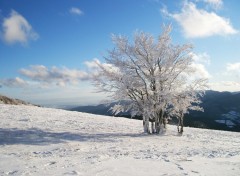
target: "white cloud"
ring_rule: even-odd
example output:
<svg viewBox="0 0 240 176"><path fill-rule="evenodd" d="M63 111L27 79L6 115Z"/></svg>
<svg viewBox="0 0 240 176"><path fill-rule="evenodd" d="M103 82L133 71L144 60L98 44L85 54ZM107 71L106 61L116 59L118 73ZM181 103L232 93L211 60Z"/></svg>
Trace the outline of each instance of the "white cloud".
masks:
<svg viewBox="0 0 240 176"><path fill-rule="evenodd" d="M42 83L45 85L54 84L60 86L64 86L68 84L78 84L80 80L85 80L89 78L89 76L86 72L76 69L69 69L65 67L60 68L56 67L48 68L46 66L40 65L34 65L27 69L20 69L20 74L34 81Z"/></svg>
<svg viewBox="0 0 240 176"><path fill-rule="evenodd" d="M85 61L84 64L90 69L94 69L98 68L98 64L100 64L100 61L96 58L91 61Z"/></svg>
<svg viewBox="0 0 240 176"><path fill-rule="evenodd" d="M196 78L206 78L208 79L212 77L210 73L208 71L206 67L206 65L210 65L210 56L206 53L202 53L198 54L194 53L190 53L191 56L193 60L193 62L190 67L190 68L194 70L195 72L192 76Z"/></svg>
<svg viewBox="0 0 240 176"><path fill-rule="evenodd" d="M228 63L226 67L226 71L225 74L228 75L236 76L236 77L240 78L240 62L236 62L238 63Z"/></svg>
<svg viewBox="0 0 240 176"><path fill-rule="evenodd" d="M195 70L196 71L195 74L196 77L207 78L211 78L211 76L204 65L199 63L193 63L191 66L191 68Z"/></svg>
<svg viewBox="0 0 240 176"><path fill-rule="evenodd" d="M226 86L233 87L238 86L238 91L240 88L240 83L239 82L231 81L225 81L223 82L222 82L224 86Z"/></svg>
<svg viewBox="0 0 240 176"><path fill-rule="evenodd" d="M3 40L9 44L13 44L18 42L22 44L27 44L29 40L37 40L39 36L33 29L32 27L24 17L15 11L13 9L9 17L4 19L3 22L2 26L3 28Z"/></svg>
<svg viewBox="0 0 240 176"><path fill-rule="evenodd" d="M19 70L20 75L25 77L25 80L21 79L22 78L8 79L0 80L0 84L1 86L12 87L22 87L26 85L33 87L44 88L49 88L57 86L57 87L74 86L78 85L81 81L83 81L91 79L94 75L98 73L98 64L99 64L107 69L112 69L111 65L105 63L101 63L98 59L95 59L91 61L86 61L84 64L87 66L88 70L87 69L88 72L82 70L76 69L70 69L66 67L58 67L54 66L50 68L47 67L43 65L32 65L28 67L30 68L23 68Z"/></svg>
<svg viewBox="0 0 240 176"><path fill-rule="evenodd" d="M240 73L240 62L236 63L228 63L227 66L227 71L231 71L238 72Z"/></svg>
<svg viewBox="0 0 240 176"><path fill-rule="evenodd" d="M203 52L205 53L195 54L197 53L191 53L193 58L194 62L200 63L208 65L210 65L210 57L207 53Z"/></svg>
<svg viewBox="0 0 240 176"><path fill-rule="evenodd" d="M219 82L213 82L209 83L210 88L213 90L222 91L226 91L235 92L240 91L240 82L232 81L221 81Z"/></svg>
<svg viewBox="0 0 240 176"><path fill-rule="evenodd" d="M69 11L71 14L78 15L83 15L83 13L79 8L73 7L69 9Z"/></svg>
<svg viewBox="0 0 240 176"><path fill-rule="evenodd" d="M28 83L22 79L18 77L11 79L4 79L0 80L0 84L3 86L14 88L15 87L23 87L28 85Z"/></svg>
<svg viewBox="0 0 240 176"><path fill-rule="evenodd" d="M119 70L116 66L115 68L112 64L105 63L101 63L97 58L96 58L91 61L87 61L83 63L91 70L89 70L90 72L89 74L92 76L97 75L99 70L99 67L103 68L109 72L119 72Z"/></svg>
<svg viewBox="0 0 240 176"><path fill-rule="evenodd" d="M222 7L223 5L223 1L221 0L202 0L206 3L207 3L213 7L213 8L218 9Z"/></svg>
<svg viewBox="0 0 240 176"><path fill-rule="evenodd" d="M182 28L184 33L185 37L190 38L194 38L207 37L215 35L225 35L236 34L238 31L232 27L232 26L229 19L219 16L215 13L213 12L209 12L203 9L198 9L194 3L186 1L183 6L180 13L170 13L165 9L161 10L163 14L168 16L172 18L177 21Z"/></svg>
<svg viewBox="0 0 240 176"><path fill-rule="evenodd" d="M217 78L217 82L213 77L213 81L210 84L210 85L213 90L224 91L230 91L234 92L236 91L240 91L240 62L236 62L238 63L230 63L226 64L226 68L215 77L216 80Z"/></svg>

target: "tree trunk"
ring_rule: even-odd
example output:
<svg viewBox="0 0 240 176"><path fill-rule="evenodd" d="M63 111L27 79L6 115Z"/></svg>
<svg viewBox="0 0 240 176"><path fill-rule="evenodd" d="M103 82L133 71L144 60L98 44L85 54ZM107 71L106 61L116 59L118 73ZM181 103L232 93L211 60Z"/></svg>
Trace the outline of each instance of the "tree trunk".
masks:
<svg viewBox="0 0 240 176"><path fill-rule="evenodd" d="M152 130L152 134L156 133L156 129L155 126L156 122L151 122Z"/></svg>
<svg viewBox="0 0 240 176"><path fill-rule="evenodd" d="M155 125L156 133L159 134L160 130L160 121L159 116L156 116L156 120Z"/></svg>
<svg viewBox="0 0 240 176"><path fill-rule="evenodd" d="M180 128L179 130L180 122L180 117L178 117L178 125L177 128L179 134L180 132Z"/></svg>
<svg viewBox="0 0 240 176"><path fill-rule="evenodd" d="M158 121L157 120L158 125L157 123L157 129L156 130L158 134L164 129L162 128L165 128L164 124L163 113L164 115L163 110L159 110L161 111L159 112L157 117Z"/></svg>
<svg viewBox="0 0 240 176"><path fill-rule="evenodd" d="M163 122L164 127L166 130L166 126L168 121L166 117L164 117Z"/></svg>
<svg viewBox="0 0 240 176"><path fill-rule="evenodd" d="M183 133L183 115L182 113L180 117L178 117L178 126L177 129L178 127L178 132L181 133ZM180 129L179 127L180 125Z"/></svg>
<svg viewBox="0 0 240 176"><path fill-rule="evenodd" d="M183 115L181 118L180 124L181 126L180 133L183 133Z"/></svg>
<svg viewBox="0 0 240 176"><path fill-rule="evenodd" d="M148 117L144 116L143 119L143 123L144 133L150 133L149 126L149 121Z"/></svg>

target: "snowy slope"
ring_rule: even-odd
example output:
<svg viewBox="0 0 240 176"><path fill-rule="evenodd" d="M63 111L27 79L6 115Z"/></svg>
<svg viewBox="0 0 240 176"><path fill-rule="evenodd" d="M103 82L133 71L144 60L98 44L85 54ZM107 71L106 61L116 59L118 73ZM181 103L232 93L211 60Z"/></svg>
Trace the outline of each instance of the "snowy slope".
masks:
<svg viewBox="0 0 240 176"><path fill-rule="evenodd" d="M163 135L146 135L142 133L142 122L140 121L122 118L116 118L62 110L26 106L4 105L0 105L0 175L76 175L89 176L96 175L100 176L123 175L137 176L145 175L149 176L164 175L239 175L240 171L240 133L207 130L201 129L186 128L183 135L179 137L175 126L168 126L168 131Z"/></svg>

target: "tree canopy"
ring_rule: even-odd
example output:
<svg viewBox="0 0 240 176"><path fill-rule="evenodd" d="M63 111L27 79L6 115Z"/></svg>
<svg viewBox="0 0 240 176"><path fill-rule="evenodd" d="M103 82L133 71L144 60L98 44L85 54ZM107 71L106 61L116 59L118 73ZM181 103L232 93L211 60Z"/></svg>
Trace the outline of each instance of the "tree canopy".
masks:
<svg viewBox="0 0 240 176"><path fill-rule="evenodd" d="M143 116L144 128L145 132L150 132L149 125L149 121L156 123L151 132L159 133L165 127L167 122L170 117L174 117L178 118L182 129L178 131L183 132L183 116L191 110L204 110L198 105L201 103L200 98L204 95L204 90L207 86L207 80L197 73L193 66L192 45L188 44L178 45L173 44L170 36L171 26L164 26L162 32L156 40L152 35L142 32L138 32L136 33L132 42L126 37L119 35L113 35L112 38L114 44L114 48L108 51L108 54L105 58L106 64L97 63L98 67L98 71L94 78L94 82L99 91L108 92L112 100L117 101L126 101L126 104L118 104L112 107L112 111L116 114L120 112L130 111L132 116L137 115Z"/></svg>

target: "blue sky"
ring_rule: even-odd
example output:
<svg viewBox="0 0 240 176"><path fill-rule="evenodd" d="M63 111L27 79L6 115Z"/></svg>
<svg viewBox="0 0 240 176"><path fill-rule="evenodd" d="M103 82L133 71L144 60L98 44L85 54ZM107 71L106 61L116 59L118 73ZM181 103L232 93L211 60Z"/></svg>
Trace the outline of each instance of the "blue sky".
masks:
<svg viewBox="0 0 240 176"><path fill-rule="evenodd" d="M174 44L190 43L194 45L193 51L196 68L205 76L209 78L210 89L221 91L240 91L240 1L236 0L184 0L180 1L158 0L65 0L58 1L54 0L50 1L46 0L37 1L27 0L0 0L0 94L40 104L95 104L104 98L103 94L94 93L94 88L88 80L88 73L91 69L91 64L94 59L104 62L103 57L108 49L112 49L111 34L121 34L131 37L138 30L147 32L157 37L161 32L161 25L166 24L172 24L173 30L171 34Z"/></svg>

